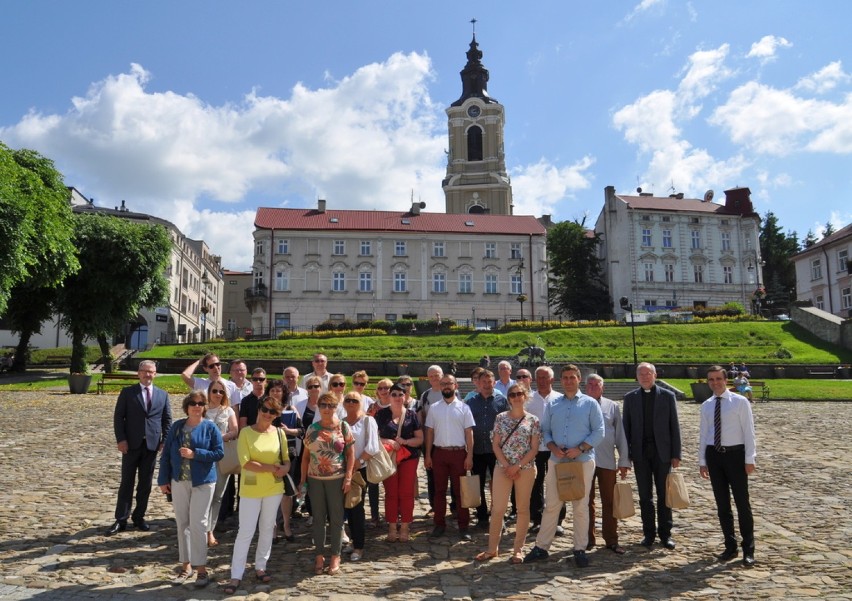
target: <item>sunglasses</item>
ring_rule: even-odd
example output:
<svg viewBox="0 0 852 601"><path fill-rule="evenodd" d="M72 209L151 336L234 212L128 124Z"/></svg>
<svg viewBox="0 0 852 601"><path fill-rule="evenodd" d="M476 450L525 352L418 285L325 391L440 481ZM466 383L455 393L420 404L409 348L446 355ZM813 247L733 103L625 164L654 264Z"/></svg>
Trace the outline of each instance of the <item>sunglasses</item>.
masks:
<svg viewBox="0 0 852 601"><path fill-rule="evenodd" d="M402 382L397 384L400 386L407 387L413 386L411 382Z"/></svg>
<svg viewBox="0 0 852 601"><path fill-rule="evenodd" d="M509 398L511 398L524 397L526 393L522 392L513 392L508 394Z"/></svg>
<svg viewBox="0 0 852 601"><path fill-rule="evenodd" d="M262 382L266 381L266 378L264 377L253 377L250 379L254 382Z"/></svg>
<svg viewBox="0 0 852 601"><path fill-rule="evenodd" d="M344 400L344 403L351 404L356 404L360 403L360 400L355 398L348 398Z"/></svg>
<svg viewBox="0 0 852 601"><path fill-rule="evenodd" d="M225 393L225 391L224 390L212 389L210 392L210 394L224 395Z"/></svg>
<svg viewBox="0 0 852 601"><path fill-rule="evenodd" d="M216 367L221 367L221 362L217 362L213 363L210 363L206 365L207 370L208 369Z"/></svg>
<svg viewBox="0 0 852 601"><path fill-rule="evenodd" d="M281 414L277 410L264 405L264 406L259 407L259 410L264 413L273 415L277 415Z"/></svg>
<svg viewBox="0 0 852 601"><path fill-rule="evenodd" d="M529 375L518 375L517 374L516 379L531 379L531 376Z"/></svg>
<svg viewBox="0 0 852 601"><path fill-rule="evenodd" d="M356 386L366 386L367 383L365 382L356 381L352 383Z"/></svg>
<svg viewBox="0 0 852 601"><path fill-rule="evenodd" d="M186 404L190 407L202 407L206 406L207 403L203 401L199 401L195 402L191 401Z"/></svg>
<svg viewBox="0 0 852 601"><path fill-rule="evenodd" d="M394 392L389 395L392 397L405 397L405 394L401 392Z"/></svg>
<svg viewBox="0 0 852 601"><path fill-rule="evenodd" d="M328 403L318 403L318 407L321 409L336 409L337 405L336 404Z"/></svg>
<svg viewBox="0 0 852 601"><path fill-rule="evenodd" d="M329 385L332 387L345 387L345 382L334 382Z"/></svg>
<svg viewBox="0 0 852 601"><path fill-rule="evenodd" d="M307 389L317 389L321 388L321 385L317 384L313 384L315 385L309 385L308 384Z"/></svg>
<svg viewBox="0 0 852 601"><path fill-rule="evenodd" d="M390 389L390 387L386 386L380 386L376 388L380 391L384 390L385 391Z"/></svg>

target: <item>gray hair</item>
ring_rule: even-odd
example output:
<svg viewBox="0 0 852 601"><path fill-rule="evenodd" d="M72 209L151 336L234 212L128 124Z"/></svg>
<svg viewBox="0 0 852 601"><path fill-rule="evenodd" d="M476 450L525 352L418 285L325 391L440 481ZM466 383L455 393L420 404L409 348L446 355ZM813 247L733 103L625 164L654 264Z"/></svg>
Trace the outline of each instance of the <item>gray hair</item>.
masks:
<svg viewBox="0 0 852 601"><path fill-rule="evenodd" d="M640 369L645 368L650 370L651 371L656 375L656 369L654 365L648 362L640 362L637 366L637 374Z"/></svg>
<svg viewBox="0 0 852 601"><path fill-rule="evenodd" d="M443 369L438 365L432 365L428 367L427 371L427 375L432 372L436 372L442 376L443 376Z"/></svg>
<svg viewBox="0 0 852 601"><path fill-rule="evenodd" d="M586 382L594 381L598 382L602 385L604 383L604 379L599 375L595 373L592 373L594 374L590 374L586 379Z"/></svg>
<svg viewBox="0 0 852 601"><path fill-rule="evenodd" d="M554 377L554 372L552 368L552 367L545 365L540 365L542 366L537 367L535 371L536 374L541 371L547 372L552 380Z"/></svg>

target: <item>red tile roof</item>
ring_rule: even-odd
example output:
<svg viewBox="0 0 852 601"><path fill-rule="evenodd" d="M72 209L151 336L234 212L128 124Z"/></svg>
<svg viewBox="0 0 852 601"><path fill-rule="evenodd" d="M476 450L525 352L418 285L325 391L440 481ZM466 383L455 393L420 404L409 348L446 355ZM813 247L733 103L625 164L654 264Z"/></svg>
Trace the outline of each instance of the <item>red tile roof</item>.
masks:
<svg viewBox="0 0 852 601"><path fill-rule="evenodd" d="M713 213L719 212L726 213L726 206L712 202L705 202L700 199L674 198L670 197L636 196L615 195L634 209L669 211L689 211Z"/></svg>
<svg viewBox="0 0 852 601"><path fill-rule="evenodd" d="M353 231L441 233L546 235L546 229L532 216L515 216L472 214L421 213L416 215L406 212L355 210L327 210L321 213L315 209L289 209L260 207L256 212L255 227L263 229L317 231Z"/></svg>

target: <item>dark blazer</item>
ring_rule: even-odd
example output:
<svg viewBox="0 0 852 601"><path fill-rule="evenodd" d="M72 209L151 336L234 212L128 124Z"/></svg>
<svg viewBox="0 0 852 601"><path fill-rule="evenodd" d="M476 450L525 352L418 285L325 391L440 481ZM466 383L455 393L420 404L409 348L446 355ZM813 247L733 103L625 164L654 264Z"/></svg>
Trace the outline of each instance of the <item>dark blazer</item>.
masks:
<svg viewBox="0 0 852 601"><path fill-rule="evenodd" d="M144 442L149 450L156 451L170 427L172 418L168 395L165 391L152 385L152 406L150 412L146 412L146 405L141 384L137 384L122 389L118 397L114 413L114 430L117 443L127 441L129 450L139 449Z"/></svg>
<svg viewBox="0 0 852 601"><path fill-rule="evenodd" d="M662 462L670 462L672 458L681 459L681 436L676 405L676 398L672 392L655 385L656 395L654 405L654 418L653 431L658 454ZM630 460L635 461L643 459L643 433L644 415L642 399L642 389L638 388L625 395L623 407L623 421L625 434L628 442Z"/></svg>

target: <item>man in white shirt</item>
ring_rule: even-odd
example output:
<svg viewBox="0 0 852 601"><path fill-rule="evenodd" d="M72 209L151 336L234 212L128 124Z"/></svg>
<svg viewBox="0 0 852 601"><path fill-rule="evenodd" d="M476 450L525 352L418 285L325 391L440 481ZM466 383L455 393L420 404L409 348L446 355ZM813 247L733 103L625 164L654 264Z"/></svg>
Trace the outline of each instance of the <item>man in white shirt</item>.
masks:
<svg viewBox="0 0 852 601"><path fill-rule="evenodd" d="M430 388L423 392L420 396L417 403L417 409L421 424L425 424L426 419L430 405L438 402L443 399L441 391L441 387L440 383L443 376L443 371L441 367L437 365L432 365L427 370L427 378L430 384ZM427 480L427 492L431 510L434 510L433 502L434 492L434 476L432 470L426 470Z"/></svg>
<svg viewBox="0 0 852 601"><path fill-rule="evenodd" d="M312 365L314 371L307 374L302 378L301 386L304 390L307 379L313 376L320 378L323 393L328 392L329 386L329 381L332 374L327 371L328 359L323 353L318 353L313 356Z"/></svg>
<svg viewBox="0 0 852 601"><path fill-rule="evenodd" d="M501 360L498 365L498 378L493 387L498 390L503 396L508 398L507 394L509 387L515 384L515 380L511 379L512 366L507 360Z"/></svg>
<svg viewBox="0 0 852 601"><path fill-rule="evenodd" d="M238 415L239 413L239 408L242 398L252 393L252 384L247 378L247 365L242 359L238 359L231 362L229 367L230 379L237 389L238 394L229 399L231 406Z"/></svg>
<svg viewBox="0 0 852 601"><path fill-rule="evenodd" d="M756 441L751 405L746 398L727 389L727 374L722 366L714 365L707 372L707 382L714 395L702 404L700 412L699 453L699 468L701 477L710 479L717 507L717 512L724 537L725 551L717 557L718 561L725 562L736 557L738 552L730 497L732 493L736 505L743 552L743 564L747 567L754 566L754 522L749 498L748 479L755 469Z"/></svg>
<svg viewBox="0 0 852 601"><path fill-rule="evenodd" d="M305 388L298 386L299 380L299 373L298 369L292 366L287 366L283 372L283 380L285 384L286 390L289 394L289 404L295 407L297 403L303 400L306 400L308 396Z"/></svg>
<svg viewBox="0 0 852 601"><path fill-rule="evenodd" d="M189 365L181 374L182 379L191 390L197 390L202 391L206 394L210 384L221 380L225 385L228 390L228 395L230 400L243 398L233 381L222 379L222 364L218 356L214 353L208 353L207 355ZM199 364L208 373L208 378L196 377L193 375Z"/></svg>
<svg viewBox="0 0 852 601"><path fill-rule="evenodd" d="M435 492L432 500L434 509L433 519L435 524L431 537L436 538L444 535L446 528L446 499L448 480L451 480L457 508L457 522L461 539L467 541L472 540L469 531L470 511L461 505L459 479L465 472L471 470L473 465L473 434L474 420L470 407L456 397L457 384L454 376L444 375L441 379L442 402L433 404L428 411L425 424L425 444L424 467L433 472Z"/></svg>

